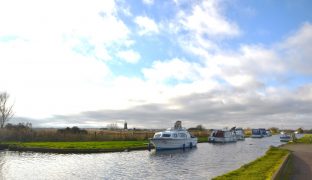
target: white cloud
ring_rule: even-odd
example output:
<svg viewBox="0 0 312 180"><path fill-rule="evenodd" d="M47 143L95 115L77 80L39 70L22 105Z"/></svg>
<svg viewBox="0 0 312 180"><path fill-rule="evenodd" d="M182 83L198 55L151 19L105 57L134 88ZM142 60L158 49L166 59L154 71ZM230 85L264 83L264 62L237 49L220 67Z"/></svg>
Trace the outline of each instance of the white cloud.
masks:
<svg viewBox="0 0 312 180"><path fill-rule="evenodd" d="M312 24L310 23L306 23L299 27L301 28L289 37L283 42L278 45L278 48L279 52L283 58L284 59L284 63L287 64L289 69L301 74L311 75L312 73L312 58L311 60L312 54Z"/></svg>
<svg viewBox="0 0 312 180"><path fill-rule="evenodd" d="M197 34L201 35L218 36L236 36L240 34L240 31L238 27L235 23L233 23L228 20L221 14L220 9L218 6L218 2L214 0L210 1L204 1L201 3L194 6L190 14L188 14L184 12L180 12L179 16L181 25L183 26L182 28L192 31Z"/></svg>
<svg viewBox="0 0 312 180"><path fill-rule="evenodd" d="M99 106L94 106L92 101L100 92L95 93L110 76L110 71L104 63L93 58L82 56L74 52L69 48L61 44L51 44L47 47L34 43L30 44L26 41L15 41L8 44L0 44L2 51L0 53L0 65L3 69L0 73L0 80L3 86L14 98L16 102L15 105L16 116L35 117L46 117L52 114L64 114L76 112L85 109L91 109Z"/></svg>
<svg viewBox="0 0 312 180"><path fill-rule="evenodd" d="M154 0L143 0L143 3L149 5L150 5L154 4Z"/></svg>
<svg viewBox="0 0 312 180"><path fill-rule="evenodd" d="M46 44L53 43L53 41L61 41L79 50L90 46L90 49L94 48L94 51L87 51L88 55L92 55L104 60L110 59L107 49L111 44L123 44L123 42L129 41L129 35L130 31L126 25L118 18L117 13L118 9L114 0L103 1L97 0L91 3L83 0L76 1L70 0L65 2L59 1L51 1L45 2L33 0L27 2L15 0L11 1L7 1L0 6L0 21L2 25L0 32L0 36L4 36L13 35L29 41L29 43L39 43Z"/></svg>
<svg viewBox="0 0 312 180"><path fill-rule="evenodd" d="M94 125L103 120L130 118L135 122L143 124L152 119L162 117L162 122L174 119L184 118L196 123L210 123L214 125L221 124L215 120L231 122L235 120L250 122L250 116L257 120L280 118L297 119L296 114L303 114L302 122L308 118L307 108L311 103L311 83L292 90L287 89L287 84L279 82L291 75L293 71L305 75L311 75L312 25L307 22L296 32L275 46L243 45L235 51L228 51L219 47L218 42L225 38L238 36L241 32L238 26L223 16L217 1L204 1L191 7L189 11L181 11L177 18L178 22L169 22L173 29L170 40L180 43L182 47L200 57L189 56L190 61L180 57L154 61L151 66L142 68L143 77L134 77L114 76L106 64L116 56L129 63L138 63L141 58L140 53L130 49L136 44L131 38L131 31L118 16L119 9L114 1L70 1L62 2L58 1L44 2L32 0L19 2L14 0L0 3L0 36L4 37L0 43L0 75L1 89L9 92L15 100L16 117L45 118L53 121L53 115L61 115L78 114L79 120L82 111L94 111L95 114L103 109L108 113L96 118L92 116L81 117L82 121L74 120L81 124L90 122ZM161 31L155 21L145 16L137 16L134 21L138 26L140 35L152 35ZM146 116L146 109L151 111L152 116ZM67 120L62 119L63 126ZM296 106L290 109L290 105Z"/></svg>
<svg viewBox="0 0 312 180"><path fill-rule="evenodd" d="M158 26L153 19L148 18L150 17L144 16L137 16L134 21L139 27L140 28L139 33L141 35L148 35L156 33L159 33L159 29Z"/></svg>
<svg viewBox="0 0 312 180"><path fill-rule="evenodd" d="M178 37L177 41L182 48L187 52L189 52L203 58L208 59L212 54L223 49L219 47L219 43L227 39L239 36L242 32L238 25L234 22L226 18L221 7L222 5L222 1L212 0L210 1L203 1L195 2L192 4L188 4L187 8L183 8L179 6L179 10L174 19L168 23L169 30L173 35Z"/></svg>
<svg viewBox="0 0 312 180"><path fill-rule="evenodd" d="M125 106L118 99L112 100L114 92L106 88L112 81L112 74L104 61L112 59L111 54L111 47L118 48L131 46L134 42L129 38L130 30L118 16L119 9L114 0L103 1L99 0L90 2L82 0L56 1L41 1L37 0L23 1L14 0L0 2L0 38L9 40L0 42L0 67L4 69L0 71L1 89L9 92L16 101L15 106L16 116L42 118L57 114L75 113L84 110L93 110L101 107L120 108ZM113 102L108 105L107 101ZM102 99L97 101L94 99Z"/></svg>
<svg viewBox="0 0 312 180"><path fill-rule="evenodd" d="M173 80L183 81L184 80L193 80L197 78L197 70L198 66L195 64L175 58L171 60L167 61L155 61L152 66L151 68L147 68L143 69L143 73L145 78L149 81L151 81L165 83L168 81Z"/></svg>
<svg viewBox="0 0 312 180"><path fill-rule="evenodd" d="M118 57L129 63L133 63L133 64L138 62L139 61L141 57L139 53L135 51L131 50L126 50L124 51L119 51L117 54Z"/></svg>

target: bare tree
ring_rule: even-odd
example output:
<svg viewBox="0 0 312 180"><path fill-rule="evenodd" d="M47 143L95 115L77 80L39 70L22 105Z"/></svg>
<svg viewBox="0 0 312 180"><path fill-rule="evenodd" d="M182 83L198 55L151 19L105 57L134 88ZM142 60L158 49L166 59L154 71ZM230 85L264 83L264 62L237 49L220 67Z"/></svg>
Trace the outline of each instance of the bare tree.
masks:
<svg viewBox="0 0 312 180"><path fill-rule="evenodd" d="M13 116L14 114L12 108L13 110L13 105L9 105L8 102L9 97L10 97L8 93L7 92L3 92L1 93L0 94L0 128L4 128L5 123L9 121Z"/></svg>

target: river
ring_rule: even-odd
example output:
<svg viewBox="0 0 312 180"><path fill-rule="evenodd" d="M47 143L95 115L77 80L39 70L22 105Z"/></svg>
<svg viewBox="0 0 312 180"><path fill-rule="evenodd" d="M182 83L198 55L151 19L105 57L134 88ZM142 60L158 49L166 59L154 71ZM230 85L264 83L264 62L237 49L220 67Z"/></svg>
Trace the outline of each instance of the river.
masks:
<svg viewBox="0 0 312 180"><path fill-rule="evenodd" d="M222 144L201 143L195 148L188 150L160 151L162 152L148 151L119 152L113 153L87 154L63 154L41 153L31 153L27 152L23 153L8 151L0 151L0 179L8 180L49 179L57 180L58 179L153 179L209 179L235 169L263 155L270 146L276 146L280 145L279 136L275 136L258 139L248 138L244 141L240 141L236 143Z"/></svg>

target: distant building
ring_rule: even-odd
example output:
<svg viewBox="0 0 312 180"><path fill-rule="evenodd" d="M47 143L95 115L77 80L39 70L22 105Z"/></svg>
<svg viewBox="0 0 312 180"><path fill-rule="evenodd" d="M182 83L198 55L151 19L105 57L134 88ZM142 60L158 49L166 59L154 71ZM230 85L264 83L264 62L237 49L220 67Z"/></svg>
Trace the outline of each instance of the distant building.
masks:
<svg viewBox="0 0 312 180"><path fill-rule="evenodd" d="M124 127L125 130L128 129L127 126L127 122L125 120Z"/></svg>

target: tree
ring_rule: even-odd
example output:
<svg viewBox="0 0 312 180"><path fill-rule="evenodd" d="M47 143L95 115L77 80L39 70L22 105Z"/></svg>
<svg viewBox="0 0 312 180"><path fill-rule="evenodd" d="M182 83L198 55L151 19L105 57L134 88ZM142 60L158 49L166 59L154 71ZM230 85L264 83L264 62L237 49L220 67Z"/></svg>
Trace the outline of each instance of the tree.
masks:
<svg viewBox="0 0 312 180"><path fill-rule="evenodd" d="M9 97L10 97L8 93L4 92L3 92L1 93L0 94L0 128L4 128L5 123L9 121L13 116L14 114L12 108L13 110L13 105L9 105L8 102Z"/></svg>
<svg viewBox="0 0 312 180"><path fill-rule="evenodd" d="M279 130L277 127L272 127L268 129L274 134L277 134Z"/></svg>
<svg viewBox="0 0 312 180"><path fill-rule="evenodd" d="M118 130L119 128L117 124L118 123L111 123L113 124L108 124L107 127L107 129L112 130Z"/></svg>
<svg viewBox="0 0 312 180"><path fill-rule="evenodd" d="M202 125L197 125L196 128L198 130L205 130L205 127Z"/></svg>
<svg viewBox="0 0 312 180"><path fill-rule="evenodd" d="M198 125L195 127L190 128L187 130L196 130L203 131L207 129L202 125Z"/></svg>
<svg viewBox="0 0 312 180"><path fill-rule="evenodd" d="M300 134L302 134L304 132L302 128L298 128L296 131Z"/></svg>

